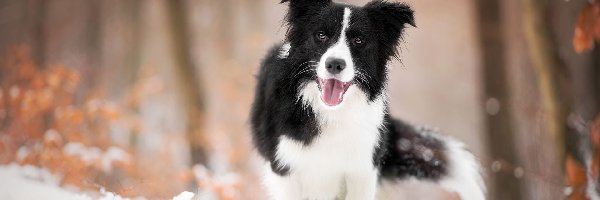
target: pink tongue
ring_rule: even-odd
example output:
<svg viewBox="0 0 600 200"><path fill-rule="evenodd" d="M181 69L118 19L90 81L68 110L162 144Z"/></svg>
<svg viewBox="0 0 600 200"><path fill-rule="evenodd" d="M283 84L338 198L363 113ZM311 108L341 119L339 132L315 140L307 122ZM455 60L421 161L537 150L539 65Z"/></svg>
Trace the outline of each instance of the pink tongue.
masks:
<svg viewBox="0 0 600 200"><path fill-rule="evenodd" d="M341 82L335 79L328 79L326 80L322 80L322 84L321 86L322 92L321 96L322 100L326 105L330 106L334 106L340 104L342 101L342 96L345 91L344 84Z"/></svg>

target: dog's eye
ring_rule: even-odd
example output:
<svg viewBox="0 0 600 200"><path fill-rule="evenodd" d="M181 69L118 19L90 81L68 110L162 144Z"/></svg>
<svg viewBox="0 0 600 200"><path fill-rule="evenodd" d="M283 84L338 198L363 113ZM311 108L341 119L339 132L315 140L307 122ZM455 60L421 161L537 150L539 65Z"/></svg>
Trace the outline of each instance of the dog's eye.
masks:
<svg viewBox="0 0 600 200"><path fill-rule="evenodd" d="M356 45L360 45L363 44L364 41L359 37L356 37L352 39L352 43Z"/></svg>
<svg viewBox="0 0 600 200"><path fill-rule="evenodd" d="M317 32L316 36L319 41L324 42L328 40L330 38L322 31L318 31L320 32Z"/></svg>

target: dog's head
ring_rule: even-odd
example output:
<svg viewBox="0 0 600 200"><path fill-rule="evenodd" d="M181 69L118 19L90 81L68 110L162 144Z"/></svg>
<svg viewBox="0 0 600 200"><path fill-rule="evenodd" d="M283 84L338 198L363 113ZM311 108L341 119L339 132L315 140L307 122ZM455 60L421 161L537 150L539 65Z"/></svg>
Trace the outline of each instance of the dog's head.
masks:
<svg viewBox="0 0 600 200"><path fill-rule="evenodd" d="M369 3L362 7L334 3L330 0L282 0L282 3L289 2L289 8L287 19L289 27L286 40L290 43L290 46L287 57L302 63L308 63L315 68L312 77L314 82L312 90L318 89L323 106L336 107L342 104L349 88L356 92L362 91L368 99L372 101L383 93L387 79L387 71L386 64L393 57L397 57L397 48L406 24L415 25L411 8L405 4L376 0Z"/></svg>

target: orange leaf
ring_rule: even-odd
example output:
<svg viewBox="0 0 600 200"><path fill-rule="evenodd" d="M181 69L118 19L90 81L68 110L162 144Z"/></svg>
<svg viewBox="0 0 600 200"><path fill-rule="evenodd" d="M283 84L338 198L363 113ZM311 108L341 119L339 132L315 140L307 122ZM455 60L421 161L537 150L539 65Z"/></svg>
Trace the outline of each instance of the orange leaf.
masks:
<svg viewBox="0 0 600 200"><path fill-rule="evenodd" d="M570 155L568 155L566 162L566 169L567 175L566 173L568 183L571 187L573 192L569 196L568 200L586 200L585 187L586 189L586 172L584 167Z"/></svg>
<svg viewBox="0 0 600 200"><path fill-rule="evenodd" d="M573 45L577 54L593 48L594 46L594 40L600 40L600 1L595 1L595 2L584 7L578 16L575 28L573 39Z"/></svg>
<svg viewBox="0 0 600 200"><path fill-rule="evenodd" d="M567 174L568 184L574 187L584 186L586 183L586 175L585 168L577 161L571 156L567 156L566 164Z"/></svg>

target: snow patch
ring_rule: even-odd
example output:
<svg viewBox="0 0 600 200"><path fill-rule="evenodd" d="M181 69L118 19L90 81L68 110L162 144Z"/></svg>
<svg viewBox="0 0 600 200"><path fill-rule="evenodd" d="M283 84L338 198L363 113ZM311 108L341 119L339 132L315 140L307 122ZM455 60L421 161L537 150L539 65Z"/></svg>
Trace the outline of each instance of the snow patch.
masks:
<svg viewBox="0 0 600 200"><path fill-rule="evenodd" d="M0 175L1 179L0 184L0 200L7 200L41 199L50 200L91 200L95 199L100 200L131 200L128 198L124 198L116 194L107 191L103 188L100 190L99 195L93 195L99 193L93 191L89 193L62 188L60 186L60 178L53 175L46 169L42 169L32 166L22 166L15 164L0 166ZM192 200L196 194L186 191L173 198L173 200ZM93 198L88 195L89 194L98 198ZM136 199L146 199L141 197Z"/></svg>
<svg viewBox="0 0 600 200"><path fill-rule="evenodd" d="M183 192L172 199L173 200L192 200L192 199L195 195L194 193L186 191Z"/></svg>
<svg viewBox="0 0 600 200"><path fill-rule="evenodd" d="M50 129L46 131L44 135L44 140L52 142L55 142L60 141L61 137L59 133L55 130L54 129Z"/></svg>
<svg viewBox="0 0 600 200"><path fill-rule="evenodd" d="M30 166L19 166L14 164L7 166L0 166L0 177L2 177L2 181L0 181L0 199L7 200L35 199L62 200L91 200L91 198L86 195L78 194L59 187L58 185L59 179L52 175L46 170L45 170Z"/></svg>
<svg viewBox="0 0 600 200"><path fill-rule="evenodd" d="M207 168L202 165L195 165L193 168L193 174L200 186L197 194L196 199L201 200L213 200L220 199L218 194L213 191L221 191L222 198L229 199L239 199L238 194L233 187L240 182L240 178L238 174L230 172L230 173L211 174Z"/></svg>
<svg viewBox="0 0 600 200"><path fill-rule="evenodd" d="M25 159L31 152L30 148L26 147L27 146L23 146L19 148L16 153L16 157L18 161L21 161Z"/></svg>
<svg viewBox="0 0 600 200"><path fill-rule="evenodd" d="M80 143L75 142L71 142L66 144L63 148L63 152L68 155L77 156L79 156L85 163L89 164L93 164L95 160L99 159L102 153L102 152L99 148L95 147L87 147L84 145Z"/></svg>
<svg viewBox="0 0 600 200"><path fill-rule="evenodd" d="M128 198L124 198L120 196L110 192L105 191L105 190L103 187L100 192L101 192L102 196L97 200L131 200Z"/></svg>
<svg viewBox="0 0 600 200"><path fill-rule="evenodd" d="M114 147L110 147L104 154L102 157L102 169L107 172L113 171L112 170L112 163L116 161L124 162L128 162L130 159L129 155L127 152L120 148Z"/></svg>
<svg viewBox="0 0 600 200"><path fill-rule="evenodd" d="M113 146L104 151L96 147L87 147L80 143L75 142L71 142L66 144L63 148L63 152L68 155L77 156L81 158L87 164L91 165L99 161L104 172L108 172L112 171L112 166L113 162L117 161L124 162L129 162L130 158L129 154L124 150L120 148Z"/></svg>

